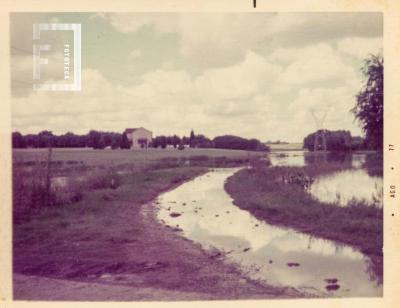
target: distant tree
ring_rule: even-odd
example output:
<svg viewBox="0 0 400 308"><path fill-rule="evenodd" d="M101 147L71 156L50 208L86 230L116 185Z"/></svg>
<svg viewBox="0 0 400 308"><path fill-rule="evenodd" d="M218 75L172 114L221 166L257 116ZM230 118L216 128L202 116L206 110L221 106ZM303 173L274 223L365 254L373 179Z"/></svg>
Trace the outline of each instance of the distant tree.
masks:
<svg viewBox="0 0 400 308"><path fill-rule="evenodd" d="M192 148L196 147L195 139L195 135L193 129L192 129L190 134L189 141L189 146Z"/></svg>
<svg viewBox="0 0 400 308"><path fill-rule="evenodd" d="M218 136L213 139L213 144L215 148L228 149L253 150L251 151L269 151L269 147L263 144L258 140L257 139L253 139L249 140L241 137L230 135L225 135L223 136Z"/></svg>
<svg viewBox="0 0 400 308"><path fill-rule="evenodd" d="M362 71L365 78L365 83L356 98L357 100L356 106L351 110L360 123L362 128L366 135L366 142L372 149L383 150L383 102L384 80L384 61L382 55L378 54L379 55L372 55L366 59Z"/></svg>
<svg viewBox="0 0 400 308"><path fill-rule="evenodd" d="M158 136L152 139L152 146L155 148L161 147L161 148L165 149L168 143L168 141L171 141L170 138L167 137L162 135L163 136Z"/></svg>
<svg viewBox="0 0 400 308"><path fill-rule="evenodd" d="M47 147L54 146L55 143L55 139L51 131L41 131L37 136L38 141L37 142L38 147L42 148Z"/></svg>
<svg viewBox="0 0 400 308"><path fill-rule="evenodd" d="M13 132L15 133L12 133L12 147L15 148L26 148L26 142L24 138L21 133L17 132Z"/></svg>
<svg viewBox="0 0 400 308"><path fill-rule="evenodd" d="M88 134L88 146L94 148L94 149L98 148L98 146L100 142L101 135L100 132L93 130L91 130Z"/></svg>
<svg viewBox="0 0 400 308"><path fill-rule="evenodd" d="M353 138L351 135L350 131L341 130L333 131L325 130L325 135L327 147L327 151L348 151L352 150L352 146ZM313 132L315 133L310 134L304 138L303 143L303 147L310 151L314 151L315 134L318 132Z"/></svg>
<svg viewBox="0 0 400 308"><path fill-rule="evenodd" d="M25 139L27 147L36 148L38 147L38 139L37 135L31 134L27 134L29 135L26 135L24 139Z"/></svg>
<svg viewBox="0 0 400 308"><path fill-rule="evenodd" d="M172 144L174 147L175 148L181 143L181 139L176 135L175 134L172 138Z"/></svg>
<svg viewBox="0 0 400 308"><path fill-rule="evenodd" d="M183 136L182 139L182 144L185 145L189 145L190 143L190 138L189 138L185 136Z"/></svg>
<svg viewBox="0 0 400 308"><path fill-rule="evenodd" d="M196 147L203 148L212 148L213 146L213 144L211 140L205 136L200 134L194 137L194 143Z"/></svg>
<svg viewBox="0 0 400 308"><path fill-rule="evenodd" d="M97 147L96 145L95 149L104 149L106 146L106 142L105 137L106 136L102 135L101 136L98 143L97 142Z"/></svg>
<svg viewBox="0 0 400 308"><path fill-rule="evenodd" d="M105 147L111 146L112 140L112 133L103 133L101 134L102 136L101 135L102 143L103 141Z"/></svg>
<svg viewBox="0 0 400 308"><path fill-rule="evenodd" d="M167 137L165 136L160 136L159 143L162 149L165 149L167 145Z"/></svg>
<svg viewBox="0 0 400 308"><path fill-rule="evenodd" d="M157 137L153 137L151 143L152 147L157 148L159 147L159 138Z"/></svg>
<svg viewBox="0 0 400 308"><path fill-rule="evenodd" d="M122 140L122 135L118 134L114 134L112 137L111 145L111 149L116 149L120 148Z"/></svg>
<svg viewBox="0 0 400 308"><path fill-rule="evenodd" d="M351 149L355 151L358 150L362 150L366 148L365 139L359 136L354 136L356 137L352 137L351 145Z"/></svg>
<svg viewBox="0 0 400 308"><path fill-rule="evenodd" d="M257 139L250 139L249 141L248 139L247 145L247 149L250 150L256 150L259 142Z"/></svg>
<svg viewBox="0 0 400 308"><path fill-rule="evenodd" d="M131 145L131 141L128 138L126 133L124 132L122 135L121 139L120 148L123 149L130 149L132 144Z"/></svg>

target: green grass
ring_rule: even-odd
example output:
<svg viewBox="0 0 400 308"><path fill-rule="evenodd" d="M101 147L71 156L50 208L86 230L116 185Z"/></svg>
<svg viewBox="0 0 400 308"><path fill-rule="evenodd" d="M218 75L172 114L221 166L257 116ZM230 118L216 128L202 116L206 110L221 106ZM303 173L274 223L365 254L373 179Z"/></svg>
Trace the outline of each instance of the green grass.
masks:
<svg viewBox="0 0 400 308"><path fill-rule="evenodd" d="M269 223L290 227L309 234L347 244L357 248L371 257L377 277L382 277L383 217L383 210L377 207L365 205L361 202L353 202L350 206L342 207L332 204L323 203L313 198L299 185L282 182L282 176L292 173L296 174L300 172L313 177L320 174L333 172L339 169L341 164L325 164L317 167L279 167L251 169L243 169L228 179L225 188L232 197L236 205L254 214L257 218L265 220Z"/></svg>
<svg viewBox="0 0 400 308"><path fill-rule="evenodd" d="M303 143L290 143L286 144L268 144L272 152L277 151L295 151L302 150L303 148Z"/></svg>
<svg viewBox="0 0 400 308"><path fill-rule="evenodd" d="M91 166L109 164L117 165L119 164L132 163L138 166L147 166L162 159L167 157L172 158L189 158L195 156L206 156L210 158L221 157L234 158L256 156L265 155L264 153L260 153L248 151L236 150L214 149L187 149L183 150L171 149L158 149L136 150L104 150L82 149L67 149L57 148L53 150L53 156L52 160L61 164L75 165L76 163ZM19 164L23 164L27 165L35 163L37 160L42 161L46 161L47 149L13 149L13 162Z"/></svg>
<svg viewBox="0 0 400 308"><path fill-rule="evenodd" d="M265 153L230 150L208 149L186 149L182 151L174 149L154 149L133 151L127 150L53 149L51 160L48 163L48 149L28 149L24 150L13 150L13 206L14 214L20 215L20 213L45 206L61 206L75 202L81 199L84 193L91 190L109 188L117 188L129 177L141 176L148 171L170 168L193 167L229 167L247 164L254 157L259 157ZM63 187L53 187L49 190L48 182L53 178L61 176L67 178L67 184ZM153 181L149 179L149 185L153 185Z"/></svg>
<svg viewBox="0 0 400 308"><path fill-rule="evenodd" d="M184 167L171 169L154 170L139 174L126 175L121 186L116 189L99 189L87 192L81 201L64 206L42 208L40 211L30 212L14 222L13 237L14 271L19 273L70 278L107 272L107 267L119 262L129 262L131 258L124 244L137 242L137 248L131 248L139 254L146 241L142 236L144 228L140 213L141 205L152 200L161 192L205 172L207 168L195 167Z"/></svg>
<svg viewBox="0 0 400 308"><path fill-rule="evenodd" d="M212 254L201 249L200 245L196 245L180 236L172 229L157 222L155 204L147 204L162 192L172 188L207 171L207 167L182 167L147 170L123 175L120 186L114 189L108 188L87 191L81 201L63 206L46 207L22 217L13 223L13 272L28 276L57 278L63 280L103 283L130 287L139 290L150 287L154 290L169 290L196 293L212 298L237 298L239 289L240 295L245 297L247 293L262 296L296 296L284 289L265 286L250 280L245 280L235 266L225 264L222 259L214 258ZM14 292L22 289L25 294L29 285L20 285L14 280ZM71 296L65 300L88 300L89 298ZM97 295L92 293L90 299L98 299ZM47 289L47 285L43 283L39 288ZM157 300L157 292L153 296ZM115 300L122 300L111 296ZM61 288L60 295L64 294Z"/></svg>

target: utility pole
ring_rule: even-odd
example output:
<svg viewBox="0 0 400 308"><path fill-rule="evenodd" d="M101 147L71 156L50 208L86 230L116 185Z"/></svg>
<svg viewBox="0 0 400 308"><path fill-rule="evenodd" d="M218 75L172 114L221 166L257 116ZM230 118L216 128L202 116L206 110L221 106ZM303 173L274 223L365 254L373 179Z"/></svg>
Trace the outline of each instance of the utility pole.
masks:
<svg viewBox="0 0 400 308"><path fill-rule="evenodd" d="M314 139L314 152L321 150L322 151L327 151L327 145L325 132L324 125L327 114L329 110L329 108L325 108L319 109L310 108L310 112L313 117L316 124L317 131L316 131Z"/></svg>

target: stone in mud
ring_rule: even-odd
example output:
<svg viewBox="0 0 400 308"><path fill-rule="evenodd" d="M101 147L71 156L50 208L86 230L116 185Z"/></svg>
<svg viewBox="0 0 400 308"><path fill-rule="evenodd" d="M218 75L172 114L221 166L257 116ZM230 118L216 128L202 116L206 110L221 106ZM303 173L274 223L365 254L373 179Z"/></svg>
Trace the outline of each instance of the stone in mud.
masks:
<svg viewBox="0 0 400 308"><path fill-rule="evenodd" d="M329 284L331 285L327 285L326 288L328 291L335 291L339 289L340 287L340 285L338 284Z"/></svg>
<svg viewBox="0 0 400 308"><path fill-rule="evenodd" d="M178 217L182 215L179 213L173 212L169 214L171 215L169 216L174 217Z"/></svg>
<svg viewBox="0 0 400 308"><path fill-rule="evenodd" d="M287 266L292 267L296 267L300 266L300 264L295 262L294 262L287 263Z"/></svg>
<svg viewBox="0 0 400 308"><path fill-rule="evenodd" d="M272 264L274 262L271 260L269 260L269 264Z"/></svg>
<svg viewBox="0 0 400 308"><path fill-rule="evenodd" d="M331 284L335 284L339 281L338 280L337 278L328 278L324 280L326 283Z"/></svg>
<svg viewBox="0 0 400 308"><path fill-rule="evenodd" d="M221 252L217 252L213 253L210 257L211 258L216 258L222 256Z"/></svg>

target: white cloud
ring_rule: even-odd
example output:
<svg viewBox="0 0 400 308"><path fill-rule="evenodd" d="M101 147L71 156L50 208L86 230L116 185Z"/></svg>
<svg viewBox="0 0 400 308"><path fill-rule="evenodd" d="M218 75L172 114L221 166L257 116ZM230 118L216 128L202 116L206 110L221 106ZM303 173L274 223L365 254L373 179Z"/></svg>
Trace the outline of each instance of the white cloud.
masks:
<svg viewBox="0 0 400 308"><path fill-rule="evenodd" d="M141 57L142 55L142 54L141 50L137 49L132 50L129 54L129 57L132 59L136 59Z"/></svg>
<svg viewBox="0 0 400 308"><path fill-rule="evenodd" d="M115 29L123 33L134 32L145 27L151 27L160 33L176 33L179 37L180 51L183 56L194 65L200 67L217 67L232 64L242 60L248 50L255 50L262 44L267 44L274 48L296 46L304 46L338 38L355 37L382 37L382 14L378 13L265 13L259 14L239 13L213 13L209 14L201 13L171 13L167 14L155 13L106 13L99 15L108 20Z"/></svg>
<svg viewBox="0 0 400 308"><path fill-rule="evenodd" d="M196 86L199 92L205 99L216 100L216 101L228 99L243 99L256 94L262 90L265 85L276 78L280 72L280 67L268 62L262 57L250 51L248 51L243 61L235 65L222 68L212 69L205 70L202 75L197 78L196 82Z"/></svg>
<svg viewBox="0 0 400 308"><path fill-rule="evenodd" d="M117 85L95 69L85 68L82 74L82 91L74 93L46 92L30 92L28 96L13 97L13 128L27 133L49 128L57 133L69 131L84 133L91 129L119 131L132 126L144 126L159 134L188 134L191 128L210 137L220 134L234 134L249 137L298 141L316 128L308 109L332 105L332 111L326 121L330 129L350 129L355 135L359 131L349 111L355 103L354 96L361 87L360 75L357 66L363 54L378 45L380 38L361 38L369 34L362 18L352 24L342 25L349 18L327 19L323 25L325 15L259 14L120 14L106 14L101 18L107 18L115 28L124 33L133 32L146 28L151 28L162 33L176 33L178 38L173 50L156 69L152 68L140 74L134 70L135 84ZM149 55L144 44L138 49L131 48L122 51L132 59L142 60ZM27 58L14 63L21 75L30 64ZM299 40L298 35L304 39L302 44ZM129 79L122 75L120 79ZM309 34L311 38L303 38Z"/></svg>
<svg viewBox="0 0 400 308"><path fill-rule="evenodd" d="M345 87L329 88L307 88L300 90L296 99L290 104L289 109L290 113L294 115L293 122L298 124L298 126L308 133L312 132L317 128L316 123L312 115L312 111L314 111L319 119L326 110L327 114L324 124L324 128L335 130L340 129L348 129L354 134L361 134L361 130L353 123L354 116L350 114L350 110L355 106L355 96L353 90L349 87L343 86Z"/></svg>
<svg viewBox="0 0 400 308"><path fill-rule="evenodd" d="M383 46L383 41L381 37L377 38L366 38L352 37L350 38L346 38L338 42L337 45L338 50L344 53L352 56L362 60L366 58L370 54L375 54L382 52Z"/></svg>
<svg viewBox="0 0 400 308"><path fill-rule="evenodd" d="M103 13L99 14L96 14L96 16L109 20L112 26L119 31L125 33L134 32L140 29L145 26L149 26L160 32L172 32L176 30L176 18L174 18L174 14L164 13Z"/></svg>
<svg viewBox="0 0 400 308"><path fill-rule="evenodd" d="M288 62L288 64L281 76L281 81L288 84L295 84L300 85L315 82L340 81L347 80L350 78L354 78L354 71L351 66L346 64L337 52L329 45L324 43L321 43L316 45L310 46L300 49L281 49L272 55L273 58L277 58Z"/></svg>

